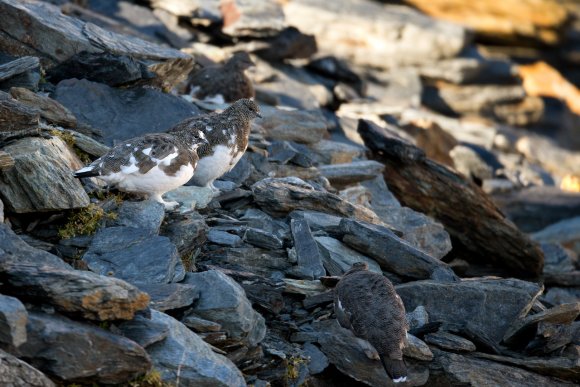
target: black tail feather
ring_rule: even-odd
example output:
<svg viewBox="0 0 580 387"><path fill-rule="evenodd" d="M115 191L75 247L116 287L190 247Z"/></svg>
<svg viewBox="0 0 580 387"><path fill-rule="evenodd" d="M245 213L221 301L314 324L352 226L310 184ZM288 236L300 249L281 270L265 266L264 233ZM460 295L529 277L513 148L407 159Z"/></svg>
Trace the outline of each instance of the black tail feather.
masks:
<svg viewBox="0 0 580 387"><path fill-rule="evenodd" d="M387 358L380 354L380 359L383 366L386 372L391 379L395 382L402 382L406 381L407 375L407 368L404 360L400 359L401 360L395 359Z"/></svg>
<svg viewBox="0 0 580 387"><path fill-rule="evenodd" d="M93 170L89 171L81 172L75 172L74 175L75 178L95 177L99 176L99 173Z"/></svg>

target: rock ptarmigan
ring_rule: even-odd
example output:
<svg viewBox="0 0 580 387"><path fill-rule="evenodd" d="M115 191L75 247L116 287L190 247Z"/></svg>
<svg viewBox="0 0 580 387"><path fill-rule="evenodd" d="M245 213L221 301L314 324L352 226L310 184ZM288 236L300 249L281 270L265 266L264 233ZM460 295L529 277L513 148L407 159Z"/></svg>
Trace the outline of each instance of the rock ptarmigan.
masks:
<svg viewBox="0 0 580 387"><path fill-rule="evenodd" d="M251 99L240 99L231 105L220 114L214 113L183 120L167 132L171 133L185 131L196 131L206 141L201 144L198 149L199 160L196 171L192 179L193 184L214 189L213 182L234 167L243 155L247 147L251 126L251 120L260 116L258 105Z"/></svg>
<svg viewBox="0 0 580 387"><path fill-rule="evenodd" d="M366 341L372 345L378 354L384 368L390 378L396 383L407 381L407 369L403 359L402 351L405 344L408 327L406 319L404 306L401 299L396 292L391 282L381 274L368 271L368 264L361 262L354 264L338 283L335 289L334 308L339 324L344 328L351 330L355 336Z"/></svg>
<svg viewBox="0 0 580 387"><path fill-rule="evenodd" d="M223 65L214 65L203 68L194 74L189 83L191 90L191 95L197 99L210 100L219 103L232 102L242 98L252 98L255 94L252 82L243 72L248 68L255 65L247 53L242 51L236 53Z"/></svg>

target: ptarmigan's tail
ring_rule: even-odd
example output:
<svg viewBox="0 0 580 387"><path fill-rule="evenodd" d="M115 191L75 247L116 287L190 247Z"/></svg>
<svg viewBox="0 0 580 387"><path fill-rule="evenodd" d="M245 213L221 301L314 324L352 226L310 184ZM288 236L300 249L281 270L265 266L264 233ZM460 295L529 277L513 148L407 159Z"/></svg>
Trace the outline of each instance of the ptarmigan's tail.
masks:
<svg viewBox="0 0 580 387"><path fill-rule="evenodd" d="M380 358L383 366L388 375L393 381L395 383L399 383L407 381L407 369L406 365L403 360L391 359L384 356L380 354Z"/></svg>
<svg viewBox="0 0 580 387"><path fill-rule="evenodd" d="M99 176L100 174L99 173L94 166L90 165L88 166L80 169L74 172L74 177L78 178L91 177Z"/></svg>

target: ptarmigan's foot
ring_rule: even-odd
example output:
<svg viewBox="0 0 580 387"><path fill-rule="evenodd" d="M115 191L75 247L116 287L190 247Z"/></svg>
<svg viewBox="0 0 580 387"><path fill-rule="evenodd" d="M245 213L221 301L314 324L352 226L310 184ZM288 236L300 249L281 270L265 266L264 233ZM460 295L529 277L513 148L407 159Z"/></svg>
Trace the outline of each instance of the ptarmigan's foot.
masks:
<svg viewBox="0 0 580 387"><path fill-rule="evenodd" d="M161 194L154 194L156 195L152 195L150 199L158 202L164 205L166 211L170 211L174 210L180 205L178 202L174 201L168 202L163 200Z"/></svg>

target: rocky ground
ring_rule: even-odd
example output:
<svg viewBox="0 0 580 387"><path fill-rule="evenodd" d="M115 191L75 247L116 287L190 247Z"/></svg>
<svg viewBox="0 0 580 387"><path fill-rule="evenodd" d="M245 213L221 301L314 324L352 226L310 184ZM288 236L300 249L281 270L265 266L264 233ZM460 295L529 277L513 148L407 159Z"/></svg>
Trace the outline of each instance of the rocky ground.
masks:
<svg viewBox="0 0 580 387"><path fill-rule="evenodd" d="M576 87L580 28L580 7L570 0L479 2L407 0L405 5L388 5L370 0L212 1L0 1L0 386L102 385L145 386L391 386L379 362L367 358L355 338L336 324L331 304L333 287L353 262L364 261L393 282L406 307L411 330L405 356L411 373L407 385L536 386L580 383L580 215L580 93ZM220 194L187 185L166 195L182 204L176 212L165 212L161 204L105 190L97 179L73 179L72 172L107 151L114 142L151 132L162 132L186 117L226 107L190 98L187 81L191 74L240 50L248 51L257 65L249 71L264 118L254 121L248 150L235 169L216 182Z"/></svg>

